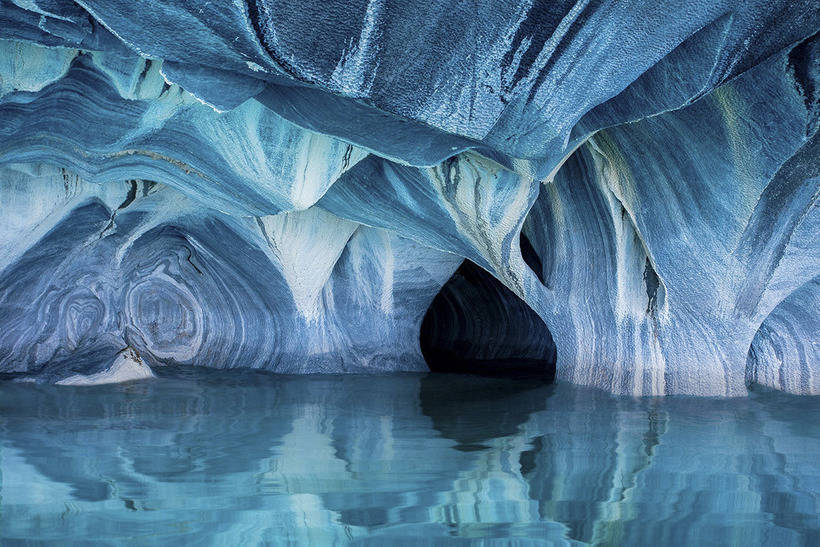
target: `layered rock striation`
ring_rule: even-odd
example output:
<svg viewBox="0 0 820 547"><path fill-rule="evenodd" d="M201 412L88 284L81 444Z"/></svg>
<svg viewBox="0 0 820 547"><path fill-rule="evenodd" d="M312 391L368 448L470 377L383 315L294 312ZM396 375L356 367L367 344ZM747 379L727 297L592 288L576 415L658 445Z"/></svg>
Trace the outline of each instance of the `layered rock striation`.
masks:
<svg viewBox="0 0 820 547"><path fill-rule="evenodd" d="M0 0L0 372L37 381L83 383L77 378L115 378L125 358L146 367L177 363L224 368L246 367L293 373L427 370L422 351L466 353L479 361L520 359L555 367L556 379L626 394L742 395L752 383L796 393L820 393L820 200L820 6L810 1L536 1L428 2L311 0L288 5L270 0L224 3L154 0L149 5L115 0Z"/></svg>

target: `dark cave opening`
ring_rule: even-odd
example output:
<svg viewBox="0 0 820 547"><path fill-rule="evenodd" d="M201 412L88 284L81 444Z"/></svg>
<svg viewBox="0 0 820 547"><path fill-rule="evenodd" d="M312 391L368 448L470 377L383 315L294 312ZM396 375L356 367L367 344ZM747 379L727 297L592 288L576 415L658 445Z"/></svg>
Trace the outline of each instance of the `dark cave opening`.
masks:
<svg viewBox="0 0 820 547"><path fill-rule="evenodd" d="M430 371L437 372L509 377L536 377L544 381L552 382L555 376L556 348L548 328L537 314L515 294L490 274L469 260L465 260L436 296L426 313L421 326L420 335L421 350ZM522 237L522 249L532 248L526 238Z"/></svg>

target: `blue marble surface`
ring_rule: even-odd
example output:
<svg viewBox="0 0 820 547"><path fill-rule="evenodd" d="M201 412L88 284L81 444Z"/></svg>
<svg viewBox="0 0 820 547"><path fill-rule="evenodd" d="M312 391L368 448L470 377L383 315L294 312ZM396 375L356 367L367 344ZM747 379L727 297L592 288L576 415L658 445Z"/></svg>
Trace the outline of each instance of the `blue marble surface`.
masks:
<svg viewBox="0 0 820 547"><path fill-rule="evenodd" d="M295 372L424 371L419 339L421 322L440 290L465 259L486 270L533 312L508 314L500 337L534 333L526 358L556 358L556 379L622 394L745 395L751 383L800 394L820 394L817 298L820 269L820 136L820 4L803 0L647 2L635 0L416 2L381 0L240 1L0 0L0 372L15 379L54 383L78 377L128 380L172 364ZM463 293L449 343L440 332L437 344L455 344L456 333L482 332L495 303ZM522 232L530 248L522 255Z"/></svg>

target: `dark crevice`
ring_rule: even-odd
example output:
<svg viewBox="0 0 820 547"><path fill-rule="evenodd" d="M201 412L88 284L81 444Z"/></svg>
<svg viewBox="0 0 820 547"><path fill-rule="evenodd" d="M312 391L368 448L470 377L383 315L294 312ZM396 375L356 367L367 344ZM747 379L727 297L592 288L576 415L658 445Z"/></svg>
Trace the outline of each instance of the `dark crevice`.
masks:
<svg viewBox="0 0 820 547"><path fill-rule="evenodd" d="M647 297L647 304L646 313L654 317L657 306L657 294L660 283L659 278L648 257L647 256L643 276Z"/></svg>
<svg viewBox="0 0 820 547"><path fill-rule="evenodd" d="M820 33L817 33L795 47L789 52L787 60L788 66L791 71L796 88L803 98L807 110L813 119L817 117L817 111L820 106L820 97L817 92L815 79L817 78L816 60L820 46ZM810 130L815 120L810 120L808 125Z"/></svg>
<svg viewBox="0 0 820 547"><path fill-rule="evenodd" d="M543 264L535 249L523 232L520 235L520 246L523 259L527 265L536 275L541 283L545 283L543 272Z"/></svg>
<svg viewBox="0 0 820 547"><path fill-rule="evenodd" d="M193 255L193 251L190 248L186 247L187 253L187 257L186 259L189 264L201 275L204 273L196 266L192 260Z"/></svg>
<svg viewBox="0 0 820 547"><path fill-rule="evenodd" d="M129 206L136 198L138 183L136 180L129 181L130 186L126 197L122 203L117 207L117 210L121 210Z"/></svg>
<svg viewBox="0 0 820 547"><path fill-rule="evenodd" d="M126 208L135 201L137 193L138 181L136 180L129 181L130 187L126 197L122 203L112 212L108 223L99 234L98 240L103 238L115 225L117 212Z"/></svg>
<svg viewBox="0 0 820 547"><path fill-rule="evenodd" d="M143 68L136 82L135 88L140 93L144 84L149 72L152 67L153 61L145 58Z"/></svg>
<svg viewBox="0 0 820 547"><path fill-rule="evenodd" d="M535 376L546 381L553 381L555 374L556 349L551 334L541 319L530 307L490 274L466 259L435 298L423 319L420 335L421 349L430 371L512 377L521 376Z"/></svg>

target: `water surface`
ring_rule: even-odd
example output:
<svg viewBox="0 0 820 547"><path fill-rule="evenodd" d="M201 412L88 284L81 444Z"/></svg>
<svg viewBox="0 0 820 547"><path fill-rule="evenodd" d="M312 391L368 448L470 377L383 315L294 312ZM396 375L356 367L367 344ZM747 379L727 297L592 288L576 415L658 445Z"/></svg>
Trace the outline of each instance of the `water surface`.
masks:
<svg viewBox="0 0 820 547"><path fill-rule="evenodd" d="M625 398L563 385L545 385L529 380L493 379L455 375L326 376L290 377L249 372L163 369L159 379L122 385L79 388L0 383L0 539L4 545L23 541L65 543L98 540L104 543L235 545L289 542L327 544L416 544L445 539L458 543L474 539L520 538L519 544L704 545L820 545L820 412L820 399L759 392L743 399Z"/></svg>

